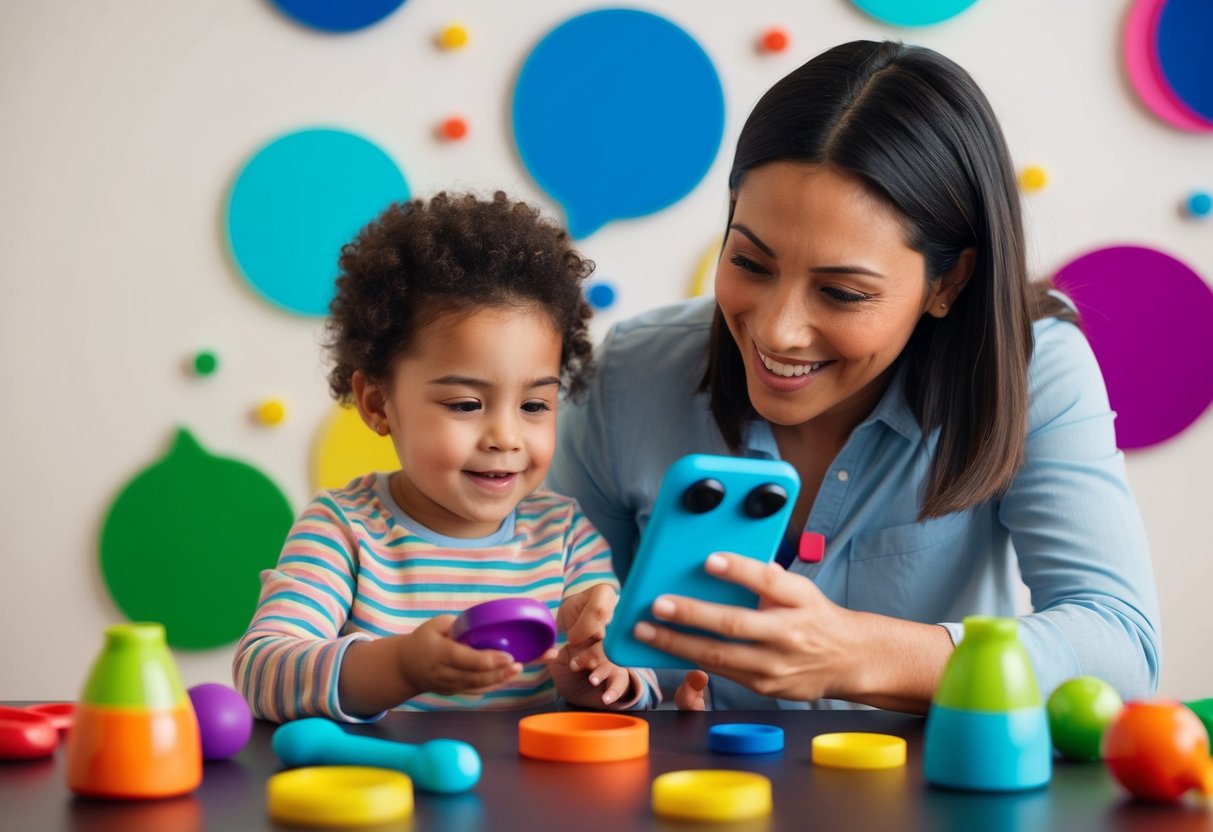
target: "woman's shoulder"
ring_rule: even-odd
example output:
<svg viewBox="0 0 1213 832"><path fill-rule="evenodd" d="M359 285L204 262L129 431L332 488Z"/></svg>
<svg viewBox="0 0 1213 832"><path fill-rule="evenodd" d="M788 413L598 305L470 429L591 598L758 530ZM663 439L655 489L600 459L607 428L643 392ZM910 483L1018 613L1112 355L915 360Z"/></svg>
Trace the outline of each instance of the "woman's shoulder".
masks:
<svg viewBox="0 0 1213 832"><path fill-rule="evenodd" d="M1029 429L1035 429L1061 413L1077 408L1093 413L1109 411L1107 391L1100 368L1090 344L1077 324L1057 318L1044 318L1033 324L1034 346L1028 374L1030 402Z"/></svg>
<svg viewBox="0 0 1213 832"><path fill-rule="evenodd" d="M667 348L682 345L685 350L700 353L704 351L707 336L710 331L715 305L712 297L700 297L676 304L653 309L615 324L608 335L605 348L613 353L642 354L657 348Z"/></svg>

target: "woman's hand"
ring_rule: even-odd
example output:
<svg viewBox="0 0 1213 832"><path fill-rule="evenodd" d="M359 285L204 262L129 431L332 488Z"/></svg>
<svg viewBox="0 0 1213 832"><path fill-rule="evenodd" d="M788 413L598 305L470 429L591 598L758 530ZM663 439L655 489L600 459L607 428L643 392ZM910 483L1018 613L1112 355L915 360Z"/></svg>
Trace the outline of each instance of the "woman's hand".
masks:
<svg viewBox="0 0 1213 832"><path fill-rule="evenodd" d="M838 696L849 689L858 655L853 639L855 614L830 602L810 580L772 564L766 564L741 556L723 553L710 555L704 566L709 574L750 589L761 599L757 610L715 604L684 597L664 595L655 600L651 609L657 619L704 630L741 643L685 633L646 622L637 623L634 633L638 640L687 659L704 670L733 680L763 695L789 699L807 700ZM702 708L702 685L696 702L693 685L683 684L675 698L680 707Z"/></svg>

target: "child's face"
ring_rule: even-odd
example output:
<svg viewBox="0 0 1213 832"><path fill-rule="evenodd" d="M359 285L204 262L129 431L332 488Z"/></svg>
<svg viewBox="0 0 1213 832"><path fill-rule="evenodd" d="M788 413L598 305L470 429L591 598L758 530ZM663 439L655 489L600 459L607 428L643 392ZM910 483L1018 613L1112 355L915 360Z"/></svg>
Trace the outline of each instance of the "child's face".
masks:
<svg viewBox="0 0 1213 832"><path fill-rule="evenodd" d="M548 472L555 445L562 339L549 314L538 307L487 307L468 314L446 314L420 329L408 354L396 361L384 408L402 470L393 478L393 495L409 515L436 532L455 537L480 537L493 533L521 500L540 485Z"/></svg>

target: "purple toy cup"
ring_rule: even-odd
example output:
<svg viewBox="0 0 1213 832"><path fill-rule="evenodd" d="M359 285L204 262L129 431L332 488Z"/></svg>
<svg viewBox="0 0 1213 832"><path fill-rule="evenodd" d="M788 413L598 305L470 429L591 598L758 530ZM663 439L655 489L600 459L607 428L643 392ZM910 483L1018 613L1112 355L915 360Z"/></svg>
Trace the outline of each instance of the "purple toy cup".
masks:
<svg viewBox="0 0 1213 832"><path fill-rule="evenodd" d="M496 649L508 652L519 662L526 663L539 657L554 644L556 636L556 623L547 606L537 601L525 598L506 598L481 603L467 609L455 621L450 632L457 641L475 649Z"/></svg>

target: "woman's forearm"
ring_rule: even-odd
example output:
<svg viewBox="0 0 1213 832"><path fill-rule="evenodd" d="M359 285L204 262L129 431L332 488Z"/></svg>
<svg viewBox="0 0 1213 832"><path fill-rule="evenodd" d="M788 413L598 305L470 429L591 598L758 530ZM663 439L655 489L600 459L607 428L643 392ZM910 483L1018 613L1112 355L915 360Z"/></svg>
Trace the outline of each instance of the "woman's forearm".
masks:
<svg viewBox="0 0 1213 832"><path fill-rule="evenodd" d="M853 645L850 653L856 660L844 677L841 689L834 693L834 697L885 709L916 713L926 713L954 646L948 631L943 626L906 621L870 613L852 612L854 627L846 638Z"/></svg>

